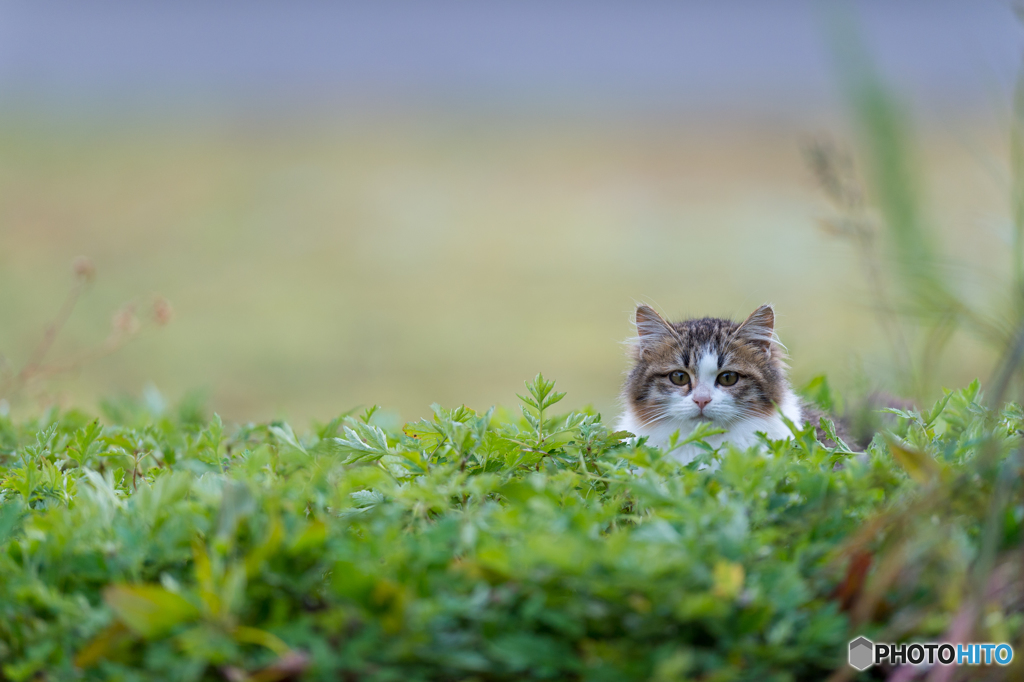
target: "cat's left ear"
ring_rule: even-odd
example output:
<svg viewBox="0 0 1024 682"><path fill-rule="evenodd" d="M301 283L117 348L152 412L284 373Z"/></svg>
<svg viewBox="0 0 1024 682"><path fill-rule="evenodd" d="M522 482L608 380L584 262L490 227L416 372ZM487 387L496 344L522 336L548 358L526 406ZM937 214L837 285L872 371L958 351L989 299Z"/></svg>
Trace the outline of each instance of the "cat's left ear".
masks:
<svg viewBox="0 0 1024 682"><path fill-rule="evenodd" d="M764 304L756 310L738 327L735 333L736 338L761 349L770 357L774 335L774 327L775 319L773 307L769 304Z"/></svg>

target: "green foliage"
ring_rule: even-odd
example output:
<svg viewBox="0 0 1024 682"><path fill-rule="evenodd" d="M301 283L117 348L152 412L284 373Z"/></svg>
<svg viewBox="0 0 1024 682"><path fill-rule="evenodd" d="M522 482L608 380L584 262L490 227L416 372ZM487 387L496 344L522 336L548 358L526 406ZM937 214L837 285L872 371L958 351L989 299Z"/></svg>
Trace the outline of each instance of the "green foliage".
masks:
<svg viewBox="0 0 1024 682"><path fill-rule="evenodd" d="M972 560L983 552L988 505L999 477L984 475L981 460L1013 475L998 517L995 563L1020 552L1023 509L1017 454L1024 413L1014 404L997 413L984 406L978 385L948 394L929 412L901 411L897 428L859 456L817 443L812 426L748 452L709 448L702 460L682 467L667 453L612 432L595 413L552 414L563 395L540 375L526 386L521 413L434 408L434 417L393 429L382 427L372 411L341 417L300 436L286 423L233 426L199 416L194 404L176 412L125 401L105 423L72 410L17 424L0 416L0 679L13 680L414 680L587 679L820 680L844 664L847 641L858 634L897 639L938 639L969 600ZM998 571L1004 591L986 604L984 641L1021 641L1020 578ZM832 400L824 379L811 386L823 403Z"/></svg>

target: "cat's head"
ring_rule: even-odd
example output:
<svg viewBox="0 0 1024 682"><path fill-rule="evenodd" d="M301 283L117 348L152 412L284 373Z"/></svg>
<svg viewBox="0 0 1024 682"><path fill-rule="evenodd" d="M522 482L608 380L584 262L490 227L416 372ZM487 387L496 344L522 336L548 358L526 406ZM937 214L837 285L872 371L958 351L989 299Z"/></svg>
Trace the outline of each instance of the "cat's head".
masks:
<svg viewBox="0 0 1024 682"><path fill-rule="evenodd" d="M701 421L709 421L726 430L743 420L772 415L788 390L784 350L774 332L774 311L770 305L761 306L741 323L721 319L705 318L669 323L648 306L640 305L636 311L637 336L630 350L635 364L629 374L624 389L624 400L639 426L649 427L668 422L694 426Z"/></svg>

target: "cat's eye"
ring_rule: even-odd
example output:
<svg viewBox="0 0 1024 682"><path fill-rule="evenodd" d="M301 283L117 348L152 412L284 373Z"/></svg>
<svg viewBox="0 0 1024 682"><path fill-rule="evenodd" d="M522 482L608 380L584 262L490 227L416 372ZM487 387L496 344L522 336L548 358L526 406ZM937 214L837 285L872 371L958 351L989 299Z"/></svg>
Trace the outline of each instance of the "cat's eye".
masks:
<svg viewBox="0 0 1024 682"><path fill-rule="evenodd" d="M689 375L686 372L679 370L670 373L669 378L672 383L679 386L683 386L690 383Z"/></svg>
<svg viewBox="0 0 1024 682"><path fill-rule="evenodd" d="M717 380L717 384L724 386L731 386L735 384L739 377L738 373L731 371L726 371L718 375Z"/></svg>

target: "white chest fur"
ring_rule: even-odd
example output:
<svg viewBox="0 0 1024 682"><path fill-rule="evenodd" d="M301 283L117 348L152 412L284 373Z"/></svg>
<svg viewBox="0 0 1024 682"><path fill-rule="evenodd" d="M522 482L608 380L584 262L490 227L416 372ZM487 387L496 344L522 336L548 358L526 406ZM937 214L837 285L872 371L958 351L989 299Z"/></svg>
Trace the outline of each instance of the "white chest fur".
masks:
<svg viewBox="0 0 1024 682"><path fill-rule="evenodd" d="M721 427L727 429L725 433L708 437L705 442L716 449L727 442L740 449L746 449L758 443L757 432L765 433L769 439L783 439L792 435L779 412L798 426L802 426L804 421L800 403L792 390L787 390L776 412L769 416L746 418ZM640 436L647 436L649 445L666 448L672 435L678 431L680 440L684 440L696 427L699 421L687 418L677 419L666 419L650 425L643 425L631 409L627 408L619 419L618 428ZM685 465L703 451L695 445L690 444L674 449L670 455Z"/></svg>

